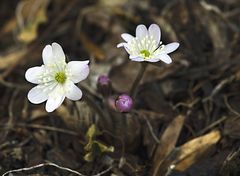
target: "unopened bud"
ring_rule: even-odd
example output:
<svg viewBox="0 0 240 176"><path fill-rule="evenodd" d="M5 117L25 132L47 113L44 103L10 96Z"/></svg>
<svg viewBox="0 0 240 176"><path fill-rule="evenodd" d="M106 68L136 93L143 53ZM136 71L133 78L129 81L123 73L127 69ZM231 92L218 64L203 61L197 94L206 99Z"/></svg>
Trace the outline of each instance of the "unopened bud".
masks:
<svg viewBox="0 0 240 176"><path fill-rule="evenodd" d="M123 94L121 95L117 98L115 103L116 105L117 110L121 112L130 112L133 107L133 100L130 96L126 94Z"/></svg>
<svg viewBox="0 0 240 176"><path fill-rule="evenodd" d="M110 95L111 93L111 82L108 76L106 75L101 75L98 77L97 84L97 88L99 93L100 93L105 97Z"/></svg>

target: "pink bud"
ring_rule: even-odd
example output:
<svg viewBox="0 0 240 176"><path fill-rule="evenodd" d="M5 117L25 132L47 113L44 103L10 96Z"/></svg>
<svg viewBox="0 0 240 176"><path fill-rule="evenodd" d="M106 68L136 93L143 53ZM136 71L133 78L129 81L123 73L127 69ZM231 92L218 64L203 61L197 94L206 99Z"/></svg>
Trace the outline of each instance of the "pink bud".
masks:
<svg viewBox="0 0 240 176"><path fill-rule="evenodd" d="M132 98L128 95L127 94L123 94L121 95L117 98L117 99L115 103L116 105L117 110L121 112L130 112L133 106L133 102Z"/></svg>
<svg viewBox="0 0 240 176"><path fill-rule="evenodd" d="M110 80L108 76L106 75L100 75L98 78L98 82L97 80L98 85L103 86L110 84Z"/></svg>
<svg viewBox="0 0 240 176"><path fill-rule="evenodd" d="M111 93L111 81L108 76L104 75L100 75L98 78L97 83L98 92L100 93L105 97L109 96Z"/></svg>

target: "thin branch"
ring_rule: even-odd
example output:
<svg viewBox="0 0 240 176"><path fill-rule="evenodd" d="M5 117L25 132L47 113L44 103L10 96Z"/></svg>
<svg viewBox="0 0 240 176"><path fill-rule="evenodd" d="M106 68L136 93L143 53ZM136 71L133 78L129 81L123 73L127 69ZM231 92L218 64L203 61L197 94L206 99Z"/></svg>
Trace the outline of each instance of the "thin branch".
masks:
<svg viewBox="0 0 240 176"><path fill-rule="evenodd" d="M212 100L214 96L220 92L223 88L225 88L226 85L230 83L235 79L236 79L236 75L234 75L229 77L225 79L224 79L218 84L216 85L210 95L204 98L202 101L205 102L209 100Z"/></svg>
<svg viewBox="0 0 240 176"><path fill-rule="evenodd" d="M156 135L155 134L153 130L153 127L152 126L146 117L145 116L143 117L146 122L149 129L150 133L155 141L155 142L159 144L160 142L160 141Z"/></svg>
<svg viewBox="0 0 240 176"><path fill-rule="evenodd" d="M215 121L199 132L199 135L201 135L205 133L207 131L222 123L223 122L229 118L225 116L224 116L219 119Z"/></svg>
<svg viewBox="0 0 240 176"><path fill-rule="evenodd" d="M240 112L239 112L232 108L233 107L229 104L228 99L229 96L224 95L224 100L225 104L230 111L231 112L239 117L240 117Z"/></svg>
<svg viewBox="0 0 240 176"><path fill-rule="evenodd" d="M43 168L41 167L51 166L57 168L61 170L67 171L74 174L81 176L88 176L83 174L82 174L79 172L66 167L60 166L54 163L49 162L47 163L42 163L31 167L27 167L13 170L10 170L4 173L2 176L7 176L7 174L15 173L18 172L29 171L34 169ZM110 167L103 171L94 175L91 176L100 176L110 171L113 167L112 164Z"/></svg>
<svg viewBox="0 0 240 176"><path fill-rule="evenodd" d="M8 125L0 125L0 127L7 129L14 129L12 128L15 127L19 127L28 128L41 129L49 131L53 131L62 133L70 135L76 136L80 135L76 132L60 128L58 128L51 126L42 125L36 124L28 124L20 123L18 124L14 124L13 127L10 128L9 127Z"/></svg>
<svg viewBox="0 0 240 176"><path fill-rule="evenodd" d="M16 90L14 91L9 103L8 110L9 117L8 121L6 125L7 126L7 130L5 131L4 135L1 140L4 141L4 139L8 136L9 132L13 127L14 119L13 108L14 100L15 100L18 93L18 90Z"/></svg>

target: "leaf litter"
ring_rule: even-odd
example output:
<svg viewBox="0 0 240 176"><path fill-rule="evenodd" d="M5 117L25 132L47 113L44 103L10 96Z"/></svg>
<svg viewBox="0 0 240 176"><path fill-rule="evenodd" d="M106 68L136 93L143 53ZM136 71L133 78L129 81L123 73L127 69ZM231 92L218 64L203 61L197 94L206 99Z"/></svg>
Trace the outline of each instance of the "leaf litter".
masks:
<svg viewBox="0 0 240 176"><path fill-rule="evenodd" d="M180 1L155 1L151 0L135 1L70 1L56 0L42 1L22 0L20 1L0 1L0 8L1 25L0 30L1 41L0 64L0 124L1 128L0 137L0 175L12 169L26 168L49 162L56 163L21 171L12 175L74 175L74 173L59 168L67 167L85 175L116 175L125 176L130 175L183 176L240 176L240 141L240 108L239 104L240 98L240 58L239 51L240 41L239 24L240 4L238 0L224 1L220 0L206 1L192 1L188 0ZM81 59L91 58L93 72L84 83L86 98L96 103L97 109L88 106L87 102L80 102L74 103L66 101L56 112L49 114L45 113L43 105L38 106L29 104L26 97L29 86L24 79L24 73L27 67L41 63L41 51L44 45L56 40L64 46L68 58ZM96 81L98 74L108 74L111 79L114 93L128 92L140 66L129 61L126 54L122 51L115 48L120 39L120 34L124 32L134 33L135 26L140 23L147 25L153 23L159 24L161 28L164 42L173 41L180 41L180 49L173 55L174 59L172 65L157 64L148 67L137 93L134 112L126 114L120 114L109 109L96 92ZM89 138L89 131L93 128L92 124L97 124L100 134ZM109 112L110 121L103 120L101 112ZM99 150L94 154L93 146ZM50 167L58 165L63 167Z"/></svg>

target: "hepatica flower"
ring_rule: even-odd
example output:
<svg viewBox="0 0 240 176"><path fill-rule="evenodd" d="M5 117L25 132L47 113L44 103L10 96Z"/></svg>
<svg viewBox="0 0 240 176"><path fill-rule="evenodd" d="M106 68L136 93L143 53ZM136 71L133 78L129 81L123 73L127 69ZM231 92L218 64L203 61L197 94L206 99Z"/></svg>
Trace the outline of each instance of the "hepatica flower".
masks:
<svg viewBox="0 0 240 176"><path fill-rule="evenodd" d="M47 112L51 112L58 108L62 103L66 97L72 100L79 100L82 96L82 91L74 84L84 80L88 76L89 72L89 67L88 65L89 61L73 61L66 63L65 55L61 46L56 43L52 43L52 45L47 45L43 50L42 55L43 61L43 65L30 68L26 71L25 76L26 80L30 82L38 85L32 88L29 92L27 97L31 103L35 104L39 104L47 100L45 108Z"/></svg>
<svg viewBox="0 0 240 176"><path fill-rule="evenodd" d="M161 37L161 32L159 26L155 24L150 25L150 26L147 30L146 26L141 24L137 26L136 31L136 37L126 33L124 33L120 36L125 40L125 42L118 44L117 47L124 47L130 56L129 57L131 60L136 61L143 62L141 61L153 62L157 62L161 60L162 61L168 64L169 64L173 61L172 60L168 54L174 51L179 47L179 43L175 42L165 45L160 41Z"/></svg>

